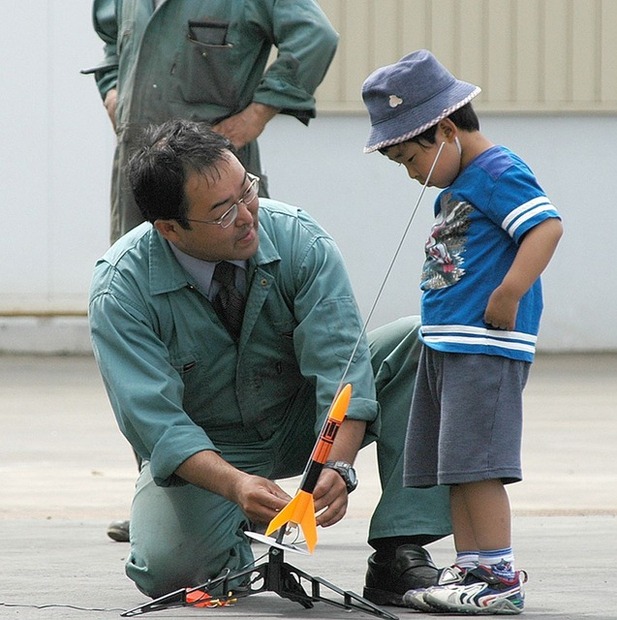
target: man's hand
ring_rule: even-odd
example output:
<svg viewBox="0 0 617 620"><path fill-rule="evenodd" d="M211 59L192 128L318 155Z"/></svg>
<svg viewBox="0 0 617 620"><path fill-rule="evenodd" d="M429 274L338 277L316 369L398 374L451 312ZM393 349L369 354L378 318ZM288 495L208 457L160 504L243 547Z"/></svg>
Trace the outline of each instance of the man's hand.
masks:
<svg viewBox="0 0 617 620"><path fill-rule="evenodd" d="M329 468L324 468L321 473L314 490L313 496L315 504L315 510L317 517L317 524L323 527L327 527L333 525L342 519L346 514L348 503L348 495L345 483L340 474L334 470Z"/></svg>
<svg viewBox="0 0 617 620"><path fill-rule="evenodd" d="M226 461L214 451L204 450L193 455L178 467L175 473L188 482L218 494L237 504L252 521L263 523L267 523L287 504L290 499L289 495L274 482L262 477L249 474L238 469Z"/></svg>
<svg viewBox="0 0 617 620"><path fill-rule="evenodd" d="M236 149L240 149L246 144L256 139L263 131L267 123L278 113L278 109L270 106L258 103L252 103L240 113L229 117L218 123L212 127L213 130L223 135L230 140Z"/></svg>
<svg viewBox="0 0 617 620"><path fill-rule="evenodd" d="M273 481L257 476L246 475L235 486L233 501L238 504L252 522L265 524L269 523L284 506L290 501L291 497L286 493Z"/></svg>
<svg viewBox="0 0 617 620"><path fill-rule="evenodd" d="M116 118L117 96L117 89L113 88L106 93L104 100L104 105L106 109L108 115L111 121L114 131L116 130Z"/></svg>

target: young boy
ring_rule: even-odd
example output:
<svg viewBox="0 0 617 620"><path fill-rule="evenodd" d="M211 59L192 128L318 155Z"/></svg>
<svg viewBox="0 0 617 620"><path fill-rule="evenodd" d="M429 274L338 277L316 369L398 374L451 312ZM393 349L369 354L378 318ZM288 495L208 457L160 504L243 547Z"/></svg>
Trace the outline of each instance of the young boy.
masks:
<svg viewBox="0 0 617 620"><path fill-rule="evenodd" d="M364 152L378 151L405 168L412 179L443 189L435 203L436 219L425 248L426 256L421 278L423 347L407 433L404 485L414 487L449 485L457 564L443 570L437 586L405 594L405 602L412 607L458 613L515 614L524 610L523 574L515 570L511 539L511 515L505 484L521 480L522 393L534 355L542 304L540 275L551 259L562 233L561 218L524 162L509 150L493 144L479 132L479 122L470 102L481 90L477 86L455 79L427 50L419 50L369 75L361 91L371 119L371 132Z"/></svg>

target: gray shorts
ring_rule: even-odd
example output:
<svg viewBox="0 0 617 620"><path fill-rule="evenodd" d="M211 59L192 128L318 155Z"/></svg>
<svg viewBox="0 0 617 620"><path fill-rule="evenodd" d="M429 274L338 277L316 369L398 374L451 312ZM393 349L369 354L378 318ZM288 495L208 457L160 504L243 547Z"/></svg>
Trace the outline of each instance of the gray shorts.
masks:
<svg viewBox="0 0 617 620"><path fill-rule="evenodd" d="M438 484L448 485L494 479L509 483L521 480L522 393L528 377L530 363L497 356L450 353L443 353L424 346L420 358L406 439L404 469L404 485L411 487L426 487Z"/></svg>

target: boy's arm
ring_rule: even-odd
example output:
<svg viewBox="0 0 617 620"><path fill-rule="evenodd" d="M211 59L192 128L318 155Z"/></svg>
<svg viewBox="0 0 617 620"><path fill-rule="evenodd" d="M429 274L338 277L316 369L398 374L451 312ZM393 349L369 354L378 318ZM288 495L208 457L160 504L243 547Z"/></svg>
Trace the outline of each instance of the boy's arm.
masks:
<svg viewBox="0 0 617 620"><path fill-rule="evenodd" d="M485 322L496 328L511 330L515 328L519 301L545 269L552 257L563 232L562 221L554 217L541 223L529 231L525 236L520 246L515 259L500 285L494 290L489 299L484 316Z"/></svg>

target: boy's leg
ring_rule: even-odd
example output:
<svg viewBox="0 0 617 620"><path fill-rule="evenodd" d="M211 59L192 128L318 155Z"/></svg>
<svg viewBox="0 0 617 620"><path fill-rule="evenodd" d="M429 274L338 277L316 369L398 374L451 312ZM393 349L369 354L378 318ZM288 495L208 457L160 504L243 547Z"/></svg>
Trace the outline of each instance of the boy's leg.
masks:
<svg viewBox="0 0 617 620"><path fill-rule="evenodd" d="M451 484L452 507L459 512L454 515L455 540L458 548L465 545L478 551L478 567L469 569L462 584L426 591L423 599L427 604L451 613L516 614L523 610L525 574L514 570L514 556L511 546L511 524L509 500L503 483L520 480L520 444L522 413L522 393L529 369L529 364L495 356L444 355L442 372L441 445L457 447L443 452L440 459L440 480Z"/></svg>

